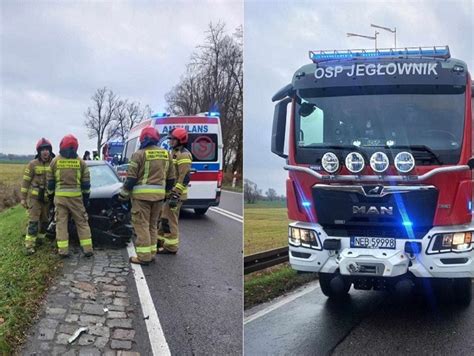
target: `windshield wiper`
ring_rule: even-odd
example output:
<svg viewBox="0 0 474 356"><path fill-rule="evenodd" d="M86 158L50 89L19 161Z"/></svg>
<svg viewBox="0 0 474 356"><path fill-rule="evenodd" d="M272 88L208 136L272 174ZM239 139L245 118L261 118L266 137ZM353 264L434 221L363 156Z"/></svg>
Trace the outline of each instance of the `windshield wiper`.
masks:
<svg viewBox="0 0 474 356"><path fill-rule="evenodd" d="M441 165L443 164L439 157L432 149L425 145L394 145L390 146L386 145L382 147L384 147L387 149L404 149L421 152L424 152L428 154L432 162L433 160L437 163Z"/></svg>

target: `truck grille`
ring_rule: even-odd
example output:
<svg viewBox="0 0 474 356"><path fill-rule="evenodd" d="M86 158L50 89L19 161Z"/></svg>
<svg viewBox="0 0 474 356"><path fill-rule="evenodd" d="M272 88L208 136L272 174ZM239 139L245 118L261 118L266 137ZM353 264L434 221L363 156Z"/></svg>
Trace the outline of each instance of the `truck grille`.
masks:
<svg viewBox="0 0 474 356"><path fill-rule="evenodd" d="M316 184L312 190L318 222L322 225L328 235L333 236L393 237L398 238L413 238L420 239L427 233L432 226L438 198L438 190L433 186L410 186L338 185L330 185Z"/></svg>

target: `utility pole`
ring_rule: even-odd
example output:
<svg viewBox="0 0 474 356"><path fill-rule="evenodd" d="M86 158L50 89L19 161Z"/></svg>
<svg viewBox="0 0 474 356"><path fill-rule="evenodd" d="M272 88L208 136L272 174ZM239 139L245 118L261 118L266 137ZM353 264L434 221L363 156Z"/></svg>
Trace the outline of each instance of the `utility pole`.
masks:
<svg viewBox="0 0 474 356"><path fill-rule="evenodd" d="M396 27L394 27L394 29L373 24L371 24L371 27L385 30L386 31L390 32L394 34L394 48L397 48L397 42Z"/></svg>

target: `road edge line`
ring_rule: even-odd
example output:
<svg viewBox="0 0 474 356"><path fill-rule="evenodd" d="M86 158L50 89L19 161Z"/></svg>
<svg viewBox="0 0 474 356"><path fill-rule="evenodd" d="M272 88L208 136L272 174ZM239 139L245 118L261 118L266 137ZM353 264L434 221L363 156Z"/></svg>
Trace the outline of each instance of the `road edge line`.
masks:
<svg viewBox="0 0 474 356"><path fill-rule="evenodd" d="M158 356L166 356L171 355L169 347L167 342L152 299L141 265L129 263L132 268L136 286L137 288L139 299L146 326L153 355ZM127 246L127 251L130 258L136 256L135 248L132 240Z"/></svg>
<svg viewBox="0 0 474 356"><path fill-rule="evenodd" d="M257 312L244 318L244 325L245 325L285 305L303 296L320 288L319 282L317 282L311 286L306 286L303 290L294 292L284 297L280 300Z"/></svg>
<svg viewBox="0 0 474 356"><path fill-rule="evenodd" d="M243 195L243 192L237 192L229 190L223 189L221 187L221 191L223 192L235 194Z"/></svg>

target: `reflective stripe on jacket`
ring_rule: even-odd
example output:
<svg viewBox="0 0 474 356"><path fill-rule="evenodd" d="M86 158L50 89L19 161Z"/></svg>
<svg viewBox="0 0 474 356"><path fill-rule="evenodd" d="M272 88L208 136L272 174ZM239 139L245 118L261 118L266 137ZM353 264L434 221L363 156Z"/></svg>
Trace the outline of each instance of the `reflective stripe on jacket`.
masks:
<svg viewBox="0 0 474 356"><path fill-rule="evenodd" d="M136 185L134 185L131 191L133 198L142 200L155 201L164 199L165 193L166 180L174 177L174 170L171 156L167 150L151 145L134 153L130 159L129 166L127 173L127 178L132 179L136 179Z"/></svg>
<svg viewBox="0 0 474 356"><path fill-rule="evenodd" d="M40 189L46 189L47 185L47 173L51 171L50 164L51 161L44 162L39 159L34 159L28 163L24 170L22 182L21 187L21 196L22 200L26 200L28 193L34 198L38 197Z"/></svg>
<svg viewBox="0 0 474 356"><path fill-rule="evenodd" d="M63 157L60 155L51 162L51 170L48 174L48 193L55 193L56 196L69 197L79 197L83 194L90 194L90 176L89 169L84 161L78 157L73 159Z"/></svg>

